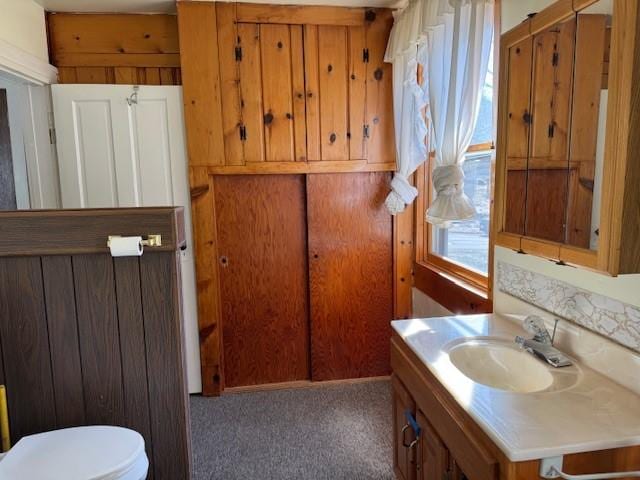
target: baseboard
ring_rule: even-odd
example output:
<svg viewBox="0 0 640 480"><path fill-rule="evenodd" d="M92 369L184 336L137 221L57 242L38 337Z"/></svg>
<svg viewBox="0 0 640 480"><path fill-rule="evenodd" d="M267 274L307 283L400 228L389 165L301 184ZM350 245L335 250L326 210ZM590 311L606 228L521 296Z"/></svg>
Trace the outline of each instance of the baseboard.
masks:
<svg viewBox="0 0 640 480"><path fill-rule="evenodd" d="M345 379L322 381L313 381L307 380L275 383L234 387L226 387L222 395L266 391L271 391L287 389L296 389L313 388L336 385L345 385L384 381L388 381L391 376L381 376L377 377L372 377L349 379Z"/></svg>

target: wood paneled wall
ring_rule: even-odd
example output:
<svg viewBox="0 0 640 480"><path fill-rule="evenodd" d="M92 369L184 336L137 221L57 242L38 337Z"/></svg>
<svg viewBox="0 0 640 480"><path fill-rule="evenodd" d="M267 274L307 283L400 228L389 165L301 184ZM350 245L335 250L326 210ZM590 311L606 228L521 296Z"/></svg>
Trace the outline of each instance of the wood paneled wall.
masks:
<svg viewBox="0 0 640 480"><path fill-rule="evenodd" d="M144 437L150 464L149 478L173 480L190 478L190 443L187 394L184 367L178 248L185 244L181 208L15 212L0 214L0 383L6 384L12 444L27 435L65 427L102 424L123 426L136 430ZM163 235L163 246L157 249L147 247L142 257L112 258L106 247L107 233L125 235L159 233Z"/></svg>
<svg viewBox="0 0 640 480"><path fill-rule="evenodd" d="M59 83L90 83L156 85L181 85L181 79L177 19L175 15L97 14L78 14L54 13L48 15L47 20L51 62L59 69Z"/></svg>

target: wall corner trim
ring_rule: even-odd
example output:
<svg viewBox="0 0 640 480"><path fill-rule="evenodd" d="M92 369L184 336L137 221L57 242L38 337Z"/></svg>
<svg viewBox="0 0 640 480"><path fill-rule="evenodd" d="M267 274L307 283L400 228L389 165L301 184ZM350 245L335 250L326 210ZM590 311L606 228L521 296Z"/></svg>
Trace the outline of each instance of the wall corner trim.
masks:
<svg viewBox="0 0 640 480"><path fill-rule="evenodd" d="M44 85L57 83L57 68L29 53L15 46L10 43L0 39L0 70L22 78L36 85Z"/></svg>

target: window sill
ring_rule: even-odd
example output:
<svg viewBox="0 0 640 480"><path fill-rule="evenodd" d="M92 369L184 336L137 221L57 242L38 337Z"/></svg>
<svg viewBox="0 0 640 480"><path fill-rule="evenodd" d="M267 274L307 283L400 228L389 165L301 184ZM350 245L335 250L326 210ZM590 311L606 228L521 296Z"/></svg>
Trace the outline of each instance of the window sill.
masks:
<svg viewBox="0 0 640 480"><path fill-rule="evenodd" d="M473 285L432 266L421 263L414 263L415 287L417 288L454 314L492 313L493 305L486 292Z"/></svg>

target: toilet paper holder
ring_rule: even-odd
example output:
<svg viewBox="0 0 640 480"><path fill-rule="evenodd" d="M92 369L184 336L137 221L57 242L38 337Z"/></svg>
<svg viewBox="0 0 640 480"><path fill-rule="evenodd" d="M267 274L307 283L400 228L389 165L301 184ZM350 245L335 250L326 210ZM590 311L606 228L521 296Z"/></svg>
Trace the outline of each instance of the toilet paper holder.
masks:
<svg viewBox="0 0 640 480"><path fill-rule="evenodd" d="M141 244L144 246L153 247L157 247L162 246L162 236L159 234L151 234L146 236L142 236ZM117 238L122 237L119 235L109 235L107 241L107 246L109 249L111 242L111 238Z"/></svg>

